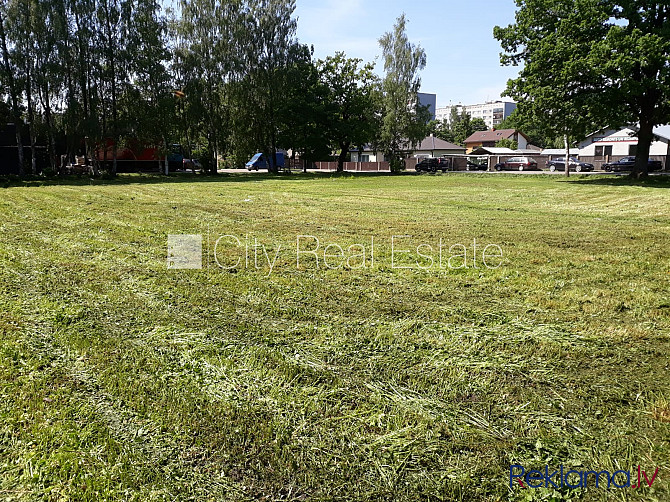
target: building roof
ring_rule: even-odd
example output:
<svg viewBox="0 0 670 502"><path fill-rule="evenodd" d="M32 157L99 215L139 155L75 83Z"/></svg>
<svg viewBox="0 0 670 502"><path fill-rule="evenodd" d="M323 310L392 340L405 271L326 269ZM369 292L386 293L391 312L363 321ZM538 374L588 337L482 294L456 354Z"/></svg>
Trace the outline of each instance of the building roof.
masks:
<svg viewBox="0 0 670 502"><path fill-rule="evenodd" d="M425 138L421 142L414 150L416 151L429 150L465 150L465 148L461 146L451 143L431 135Z"/></svg>
<svg viewBox="0 0 670 502"><path fill-rule="evenodd" d="M495 141L499 141L503 139L509 139L516 133L521 135L528 139L523 133L514 129L499 129L501 130L496 130L478 131L474 133L465 140L465 144L472 143L477 143Z"/></svg>
<svg viewBox="0 0 670 502"><path fill-rule="evenodd" d="M518 150L514 150L504 147L476 147L471 153L471 155L484 155L488 154L493 155L518 155L522 153Z"/></svg>
<svg viewBox="0 0 670 502"><path fill-rule="evenodd" d="M406 150L421 151L444 150L452 150L465 151L465 147L451 143L433 136L428 136L421 141L420 144L413 148L407 144L402 145ZM373 147L369 144L365 144L362 150L364 152L373 152ZM358 152L360 148L351 147L349 151L353 153Z"/></svg>
<svg viewBox="0 0 670 502"><path fill-rule="evenodd" d="M619 128L604 128L593 132L587 135L584 140L600 135L604 134L611 131L616 134L626 130L630 130L636 133L639 129L639 124L635 124ZM656 137L654 140L670 143L670 125L662 125L654 127L653 132Z"/></svg>

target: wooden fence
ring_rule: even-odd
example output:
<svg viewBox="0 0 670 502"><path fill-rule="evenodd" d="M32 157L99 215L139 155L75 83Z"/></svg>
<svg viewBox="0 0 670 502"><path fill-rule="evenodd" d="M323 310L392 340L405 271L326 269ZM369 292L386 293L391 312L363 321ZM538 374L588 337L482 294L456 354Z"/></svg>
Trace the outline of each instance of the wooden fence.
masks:
<svg viewBox="0 0 670 502"><path fill-rule="evenodd" d="M388 162L345 162L343 166L344 171L349 172L390 172L390 166ZM323 171L337 171L338 162L312 162L307 165L307 169L313 169ZM297 161L291 164L293 168L303 168L303 164L301 161Z"/></svg>

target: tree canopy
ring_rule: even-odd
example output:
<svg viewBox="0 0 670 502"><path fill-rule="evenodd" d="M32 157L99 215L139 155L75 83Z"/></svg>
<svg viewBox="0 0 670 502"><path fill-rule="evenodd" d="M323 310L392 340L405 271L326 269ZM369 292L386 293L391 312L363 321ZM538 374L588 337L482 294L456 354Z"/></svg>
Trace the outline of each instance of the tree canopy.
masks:
<svg viewBox="0 0 670 502"><path fill-rule="evenodd" d="M38 145L47 145L50 169L57 171L62 160L73 162L76 156L85 156L95 174L102 168L116 174L120 153L125 146L142 145L154 149L165 162L173 144L182 144L186 157L198 157L205 168L214 172L221 162L238 167L259 151L271 159L279 149L290 149L304 160L325 160L336 150L340 169L352 148L371 144L397 154L424 137L427 110L418 104L419 72L425 65L425 52L409 43L404 28L406 21L403 15L392 32L382 37L386 77L383 85L373 71L374 65L337 53L320 61L312 60L313 49L299 42L296 35L295 0L234 0L224 3L207 0L180 0L173 11L157 0L7 0L0 3L0 112L15 125L20 173L37 171ZM29 149L23 147L27 137Z"/></svg>
<svg viewBox="0 0 670 502"><path fill-rule="evenodd" d="M439 121L431 121L428 125L428 130L439 138L461 146L465 146L465 140L475 132L487 130L488 127L483 119L479 118L473 119L468 112L463 111L459 114L455 106L451 108L449 120Z"/></svg>
<svg viewBox="0 0 670 502"><path fill-rule="evenodd" d="M518 78L510 81L506 93L518 101L518 119L520 123L534 127L540 126L553 135L564 137L566 143L599 128L639 124L637 159L634 174L646 172L650 145L653 138L653 127L666 121L670 113L670 7L667 2L607 0L518 0L515 23L506 27L495 27L494 34L502 46L501 63L509 65L523 65Z"/></svg>
<svg viewBox="0 0 670 502"><path fill-rule="evenodd" d="M429 116L428 109L420 104L418 96L421 81L419 73L426 65L426 55L422 48L411 43L406 33L406 19L404 14L397 19L392 31L387 33L378 40L383 54L385 76L382 83L383 99L383 119L379 139L379 145L390 161L392 170L399 170L403 168L403 154L425 138Z"/></svg>

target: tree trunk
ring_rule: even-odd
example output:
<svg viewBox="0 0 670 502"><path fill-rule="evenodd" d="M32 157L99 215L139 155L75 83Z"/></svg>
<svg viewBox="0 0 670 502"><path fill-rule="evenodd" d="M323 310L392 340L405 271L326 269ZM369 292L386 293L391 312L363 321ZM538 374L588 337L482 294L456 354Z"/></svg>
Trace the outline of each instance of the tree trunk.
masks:
<svg viewBox="0 0 670 502"><path fill-rule="evenodd" d="M337 173L338 172L343 172L344 170L344 165L343 165L346 160L346 157L348 153L350 145L350 143L346 142L340 142L340 145L341 151L338 157Z"/></svg>
<svg viewBox="0 0 670 502"><path fill-rule="evenodd" d="M20 176L25 176L24 163L24 158L23 145L21 135L21 122L14 76L11 66L6 40L6 36L4 28L4 19L0 11L0 41L2 48L3 60L3 64L9 88L13 117L15 125L18 155L19 171Z"/></svg>
<svg viewBox="0 0 670 502"><path fill-rule="evenodd" d="M34 120L34 111L32 87L32 62L29 57L26 66L26 91L27 105L29 132L31 152L31 174L37 174L37 163L36 144Z"/></svg>
<svg viewBox="0 0 670 502"><path fill-rule="evenodd" d="M569 138L567 132L564 136L565 156L565 176L569 178L570 172L569 160L570 155L569 150Z"/></svg>
<svg viewBox="0 0 670 502"><path fill-rule="evenodd" d="M168 153L169 151L167 139L164 135L163 137L163 141L165 149L164 169L164 173L166 176L169 175L169 168Z"/></svg>
<svg viewBox="0 0 670 502"><path fill-rule="evenodd" d="M116 78L117 74L116 69L115 51L116 47L114 46L110 15L109 1L105 1L105 15L108 57L110 67L110 71L112 111L112 137L113 141L112 158L112 164L111 175L116 177L117 169L117 160L118 138L119 134L118 129L118 119Z"/></svg>
<svg viewBox="0 0 670 502"><path fill-rule="evenodd" d="M277 164L277 153L276 136L276 132L273 124L272 126L271 133L271 158L272 162L269 166L269 171L276 174L279 172Z"/></svg>
<svg viewBox="0 0 670 502"><path fill-rule="evenodd" d="M48 146L48 151L51 171L56 172L57 170L57 164L55 142L54 127L52 117L50 102L50 96L48 82L45 81L40 93L40 99L44 110L46 126L47 126Z"/></svg>
<svg viewBox="0 0 670 502"><path fill-rule="evenodd" d="M646 177L648 173L648 162L651 144L653 140L653 123L646 120L641 120L638 135L638 143L635 163L630 176L638 178Z"/></svg>

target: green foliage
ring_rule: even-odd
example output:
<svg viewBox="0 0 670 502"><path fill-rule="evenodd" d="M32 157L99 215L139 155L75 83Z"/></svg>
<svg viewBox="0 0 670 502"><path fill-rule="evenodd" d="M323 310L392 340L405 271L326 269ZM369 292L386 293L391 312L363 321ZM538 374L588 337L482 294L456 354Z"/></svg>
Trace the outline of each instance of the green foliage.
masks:
<svg viewBox="0 0 670 502"><path fill-rule="evenodd" d="M532 116L526 118L520 116L521 110L517 108L497 126L497 129L515 129L524 133L529 139L529 143L544 148L550 148L554 147L559 148L563 148L563 138L554 136L552 133L548 133L546 128L536 121L532 121Z"/></svg>
<svg viewBox="0 0 670 502"><path fill-rule="evenodd" d="M603 35L604 18L596 0L578 0L564 1L529 0L520 2L514 24L504 28L496 27L493 34L500 41L505 52L500 56L503 64L524 64L517 79L510 80L506 92L518 102L518 111L514 119L522 128L540 128L553 137L582 138L597 126L598 102L598 91L601 79L592 61L590 50L591 43Z"/></svg>
<svg viewBox="0 0 670 502"><path fill-rule="evenodd" d="M338 171L342 171L344 162L352 146L363 146L374 141L378 134L381 96L379 78L373 73L374 63L363 64L361 59L348 59L344 53L339 52L318 63L321 80L328 91L326 98L327 120L325 125L333 147L339 149L338 164Z"/></svg>
<svg viewBox="0 0 670 502"><path fill-rule="evenodd" d="M515 23L505 28L496 27L493 34L501 43L504 51L501 57L502 64L523 65L518 78L509 82L507 93L519 102L518 118L525 128L543 127L551 137L580 138L595 129L639 123L640 127L636 169L646 172L648 155L654 126L666 122L670 112L670 10L666 2L612 1L588 0L518 0Z"/></svg>
<svg viewBox="0 0 670 502"><path fill-rule="evenodd" d="M465 140L475 132L487 130L487 126L483 119L479 118L472 119L470 115L464 110L460 115L457 111L456 107L452 107L449 120L444 120L436 126L435 136L450 142L461 146L465 146Z"/></svg>
<svg viewBox="0 0 670 502"><path fill-rule="evenodd" d="M505 138L496 142L496 147L508 148L513 150L517 150L518 148L518 143L517 141L510 138Z"/></svg>
<svg viewBox="0 0 670 502"><path fill-rule="evenodd" d="M378 40L383 52L385 76L382 83L383 99L383 118L378 143L380 148L390 160L392 171L404 170L403 156L426 137L426 125L430 117L428 109L420 104L418 96L421 81L418 73L426 66L426 55L422 48L411 43L406 34L406 19L404 14L397 19L392 32L387 33Z"/></svg>
<svg viewBox="0 0 670 502"><path fill-rule="evenodd" d="M292 48L298 52L286 68L286 86L283 92L283 97L279 111L281 127L279 135L279 142L284 148L292 150L306 162L328 159L331 153L329 133L327 127L329 119L328 99L329 91L328 87L322 82L320 72L316 65L312 60L312 49L302 45L296 45Z"/></svg>

